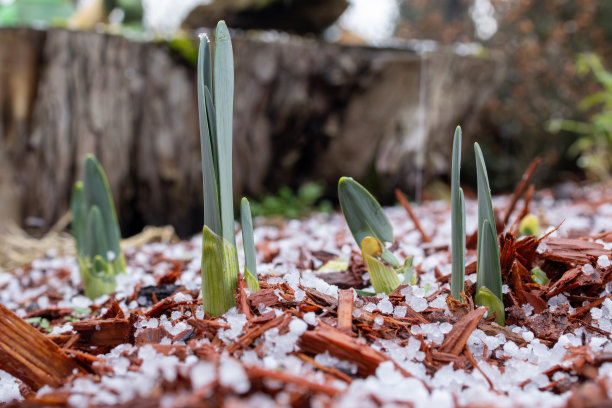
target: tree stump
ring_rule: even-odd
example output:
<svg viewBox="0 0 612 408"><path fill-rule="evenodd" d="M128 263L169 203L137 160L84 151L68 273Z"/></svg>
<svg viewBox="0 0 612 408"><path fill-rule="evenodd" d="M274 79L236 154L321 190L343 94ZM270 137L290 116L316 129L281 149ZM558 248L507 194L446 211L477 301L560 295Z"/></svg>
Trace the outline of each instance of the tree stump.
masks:
<svg viewBox="0 0 612 408"><path fill-rule="evenodd" d="M106 169L124 235L137 232L145 225L173 224L182 236L202 230L202 192L195 68L161 43L143 42L108 34L64 30L0 29L0 219L41 225L43 231L67 211L72 184L79 178L84 154L94 153ZM406 50L343 46L281 35L271 41L268 34L256 35L234 34L233 41L235 58L234 189L236 199L243 195L256 196L285 184L296 186L307 180L323 179L332 192L340 175L362 178L374 172L381 193L391 193L393 187L413 188L422 166L426 177L448 172L453 127L475 114L497 82L496 64L492 60L459 56L447 51L421 57Z"/></svg>

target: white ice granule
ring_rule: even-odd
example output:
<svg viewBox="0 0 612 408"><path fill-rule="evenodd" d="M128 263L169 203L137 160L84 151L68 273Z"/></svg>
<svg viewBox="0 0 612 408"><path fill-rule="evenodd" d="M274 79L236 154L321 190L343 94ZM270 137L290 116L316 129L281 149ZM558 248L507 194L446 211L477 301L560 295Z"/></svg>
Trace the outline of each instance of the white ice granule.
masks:
<svg viewBox="0 0 612 408"><path fill-rule="evenodd" d="M200 361L191 369L190 374L190 378L193 390L207 385L211 383L215 378L215 368L213 364L204 361Z"/></svg>
<svg viewBox="0 0 612 408"><path fill-rule="evenodd" d="M384 323L384 319L382 317L378 316L374 319L374 328L376 329L382 327L382 326Z"/></svg>
<svg viewBox="0 0 612 408"><path fill-rule="evenodd" d="M308 312L309 313L305 313L303 316L304 321L310 325L314 325L313 326L317 324L316 318L316 314L313 312Z"/></svg>
<svg viewBox="0 0 612 408"><path fill-rule="evenodd" d="M300 302L304 300L306 296L306 292L300 289L296 289L294 292L294 297L295 301Z"/></svg>
<svg viewBox="0 0 612 408"><path fill-rule="evenodd" d="M308 325L305 321L298 318L293 318L289 325L289 331L294 334L298 336L300 336L308 329Z"/></svg>
<svg viewBox="0 0 612 408"><path fill-rule="evenodd" d="M174 301L178 303L178 302L182 302L189 301L193 300L192 296L188 294L185 294L181 292L178 292L174 297Z"/></svg>
<svg viewBox="0 0 612 408"><path fill-rule="evenodd" d="M396 306L394 310L393 315L396 318L402 318L406 316L407 308L406 306L399 305L397 306Z"/></svg>
<svg viewBox="0 0 612 408"><path fill-rule="evenodd" d="M367 312L372 312L376 309L377 305L373 303L368 303L362 308Z"/></svg>
<svg viewBox="0 0 612 408"><path fill-rule="evenodd" d="M227 329L221 329L218 333L218 337L227 344L236 341L241 333L247 321L246 316L243 314L238 313L237 308L233 307L223 316L231 328Z"/></svg>
<svg viewBox="0 0 612 408"><path fill-rule="evenodd" d="M410 307L417 312L421 312L427 309L428 305L428 304L427 300L421 297L412 297L409 302Z"/></svg>
<svg viewBox="0 0 612 408"><path fill-rule="evenodd" d="M0 370L0 406L13 400L19 400L19 401L23 399L20 392L18 380L14 377L4 371Z"/></svg>
<svg viewBox="0 0 612 408"><path fill-rule="evenodd" d="M610 266L610 262L609 258L605 255L600 255L602 256L599 256L597 261L597 265L602 268L606 268Z"/></svg>
<svg viewBox="0 0 612 408"><path fill-rule="evenodd" d="M393 306L389 300L388 296L385 296L378 304L377 306L378 310L382 313L389 314L393 313Z"/></svg>
<svg viewBox="0 0 612 408"><path fill-rule="evenodd" d="M509 357L513 357L518 353L519 349L517 345L512 341L507 341L503 346L503 350L505 355Z"/></svg>
<svg viewBox="0 0 612 408"><path fill-rule="evenodd" d="M62 326L56 326L52 328L51 334L58 334L69 333L73 332L73 326L69 323L67 323Z"/></svg>

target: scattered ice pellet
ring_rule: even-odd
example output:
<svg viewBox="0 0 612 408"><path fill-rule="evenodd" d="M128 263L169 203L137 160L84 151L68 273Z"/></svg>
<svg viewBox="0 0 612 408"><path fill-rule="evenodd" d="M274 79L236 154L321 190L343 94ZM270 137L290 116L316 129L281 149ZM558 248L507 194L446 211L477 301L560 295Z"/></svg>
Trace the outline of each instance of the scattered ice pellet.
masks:
<svg viewBox="0 0 612 408"><path fill-rule="evenodd" d="M290 322L289 327L290 332L299 336L301 336L308 328L307 324L305 321L298 318L295 318Z"/></svg>
<svg viewBox="0 0 612 408"><path fill-rule="evenodd" d="M606 268L610 266L610 260L606 255L602 255L600 256L599 256L597 261L597 265L602 268Z"/></svg>
<svg viewBox="0 0 612 408"><path fill-rule="evenodd" d="M396 318L402 318L406 316L407 308L406 306L399 305L397 306L396 306L394 310L393 315Z"/></svg>
<svg viewBox="0 0 612 408"><path fill-rule="evenodd" d="M410 299L409 303L410 307L417 312L421 312L427 309L428 305L428 304L427 300L421 297L414 297Z"/></svg>
<svg viewBox="0 0 612 408"><path fill-rule="evenodd" d="M393 313L393 306L389 300L388 296L385 296L378 304L377 306L378 310L382 313L389 314Z"/></svg>
<svg viewBox="0 0 612 408"><path fill-rule="evenodd" d="M306 292L300 289L296 289L294 292L294 297L295 301L300 302L304 300L306 296Z"/></svg>
<svg viewBox="0 0 612 408"><path fill-rule="evenodd" d="M316 314L313 312L307 312L309 313L305 313L303 317L304 321L310 325L314 325L313 326L317 324L316 319Z"/></svg>
<svg viewBox="0 0 612 408"><path fill-rule="evenodd" d="M248 392L250 388L250 382L244 369L240 363L235 360L227 358L222 360L219 367L219 381L222 386L232 388L235 392L240 394Z"/></svg>

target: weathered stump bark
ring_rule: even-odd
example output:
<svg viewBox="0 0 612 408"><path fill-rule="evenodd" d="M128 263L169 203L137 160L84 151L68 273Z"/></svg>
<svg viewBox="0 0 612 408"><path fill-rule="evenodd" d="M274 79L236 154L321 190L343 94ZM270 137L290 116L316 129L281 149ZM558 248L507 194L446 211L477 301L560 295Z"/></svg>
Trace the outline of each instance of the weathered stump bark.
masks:
<svg viewBox="0 0 612 408"><path fill-rule="evenodd" d="M146 224L172 223L182 235L200 230L202 223L201 173L194 68L160 44L134 41L119 36L52 29L45 32L25 29L1 29L0 42L0 219L14 219L22 223L28 216L49 226L67 210L72 183L78 178L84 154L94 152L105 168L115 197L124 234L134 232ZM233 37L236 68L234 140L234 188L237 199L243 194L256 195L284 184L297 185L308 179L324 179L332 188L341 174L361 178L374 169L382 187L414 187L419 156L428 176L447 171L453 127L478 109L495 82L495 63L489 60L456 56L450 53L429 55L423 64L420 57L406 51L341 46L297 39L270 41L237 35ZM424 85L425 97L419 100L419 85Z"/></svg>

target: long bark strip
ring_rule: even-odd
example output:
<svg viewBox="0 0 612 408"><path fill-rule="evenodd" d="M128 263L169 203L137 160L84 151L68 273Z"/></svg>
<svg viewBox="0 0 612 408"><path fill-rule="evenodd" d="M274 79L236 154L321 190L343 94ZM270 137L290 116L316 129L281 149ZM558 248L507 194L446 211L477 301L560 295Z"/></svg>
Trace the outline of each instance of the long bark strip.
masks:
<svg viewBox="0 0 612 408"><path fill-rule="evenodd" d="M303 334L299 343L301 350L307 353L318 354L328 351L333 356L340 359L350 361L357 365L359 375L364 377L373 374L380 363L389 360L389 358L365 344L358 343L355 339L344 333L330 326L320 323L314 331L308 331Z"/></svg>
<svg viewBox="0 0 612 408"><path fill-rule="evenodd" d="M430 236L426 233L419 222L417 217L409 203L406 199L403 193L399 189L395 189L395 193L396 197L405 209L409 215L415 226L420 233L424 241L428 243L432 241Z"/></svg>
<svg viewBox="0 0 612 408"><path fill-rule="evenodd" d="M66 355L58 346L37 330L10 310L0 304L0 368L22 381L35 391L46 385L54 387L60 386L64 379L71 375L75 369L82 370L73 359Z"/></svg>
<svg viewBox="0 0 612 408"><path fill-rule="evenodd" d="M470 312L457 322L446 336L439 350L441 352L455 355L459 355L464 348L469 337L477 326L486 311L483 307Z"/></svg>
<svg viewBox="0 0 612 408"><path fill-rule="evenodd" d="M523 194L534 174L541 160L540 157L535 157L532 161L528 167L523 175L519 184L515 190L512 197L505 214L503 221L504 227L508 223L510 216L514 209L519 199Z"/></svg>
<svg viewBox="0 0 612 408"><path fill-rule="evenodd" d="M340 290L338 294L339 304L338 302L337 319L337 328L342 331L348 334L352 333L352 321L353 319L352 315L353 307L353 291L349 289L350 290Z"/></svg>

